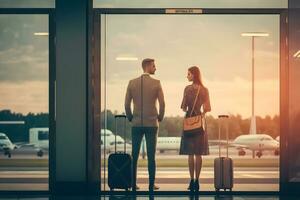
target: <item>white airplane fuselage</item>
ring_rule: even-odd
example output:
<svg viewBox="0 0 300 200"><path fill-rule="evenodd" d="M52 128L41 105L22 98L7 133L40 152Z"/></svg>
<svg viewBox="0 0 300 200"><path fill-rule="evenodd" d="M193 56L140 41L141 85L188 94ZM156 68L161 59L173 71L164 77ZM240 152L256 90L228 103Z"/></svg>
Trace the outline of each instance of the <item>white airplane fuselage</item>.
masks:
<svg viewBox="0 0 300 200"><path fill-rule="evenodd" d="M274 151L274 155L278 156L280 151L279 148L279 142L270 136L266 134L253 134L249 135L241 135L236 138L232 143L231 146L234 146L239 150L238 155L243 156L246 154L245 150L248 149L252 151L252 157L255 158L255 156L259 157L259 158L263 155L263 151Z"/></svg>
<svg viewBox="0 0 300 200"><path fill-rule="evenodd" d="M158 137L157 142L157 150L161 152L168 151L179 151L181 139L181 137Z"/></svg>
<svg viewBox="0 0 300 200"><path fill-rule="evenodd" d="M11 150L15 149L16 147L7 136L5 133L0 133L0 151L4 151Z"/></svg>
<svg viewBox="0 0 300 200"><path fill-rule="evenodd" d="M236 138L233 142L233 146L234 145L239 149L243 149L243 148L247 149L260 151L269 150L275 150L279 149L279 142L275 140L270 136L265 134L257 134L253 135L241 135Z"/></svg>

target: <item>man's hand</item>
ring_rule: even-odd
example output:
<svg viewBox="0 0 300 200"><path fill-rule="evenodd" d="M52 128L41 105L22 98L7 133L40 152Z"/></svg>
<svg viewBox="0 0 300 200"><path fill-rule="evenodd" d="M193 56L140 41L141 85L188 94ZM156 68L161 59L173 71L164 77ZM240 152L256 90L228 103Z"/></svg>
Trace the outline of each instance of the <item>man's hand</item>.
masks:
<svg viewBox="0 0 300 200"><path fill-rule="evenodd" d="M131 122L133 118L133 116L127 116L128 121Z"/></svg>
<svg viewBox="0 0 300 200"><path fill-rule="evenodd" d="M158 122L161 122L163 119L163 117L158 116Z"/></svg>

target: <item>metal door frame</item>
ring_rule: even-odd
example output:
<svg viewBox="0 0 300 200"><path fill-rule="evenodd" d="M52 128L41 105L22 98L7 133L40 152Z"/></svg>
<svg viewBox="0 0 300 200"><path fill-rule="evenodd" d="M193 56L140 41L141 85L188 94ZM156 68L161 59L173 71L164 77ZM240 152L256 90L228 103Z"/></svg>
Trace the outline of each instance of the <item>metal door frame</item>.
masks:
<svg viewBox="0 0 300 200"><path fill-rule="evenodd" d="M48 66L49 64L48 74L49 72L49 88L48 86L49 92L49 108L48 106L49 112L49 147L48 168L49 170L48 191L35 191L34 188L30 191L26 190L26 191L15 190L7 191L0 191L0 194L48 194L53 191L55 180L55 148L55 106L55 83L56 77L55 56L56 58L55 51L55 8L0 8L0 15L30 15L41 14L48 15L48 25L49 35L48 39L49 49L49 56L48 54L49 61Z"/></svg>
<svg viewBox="0 0 300 200"><path fill-rule="evenodd" d="M128 14L134 14L141 15L145 14L162 15L218 15L222 15L226 14L231 15L247 15L251 14L256 15L262 14L267 15L280 15L280 96L280 133L288 132L289 113L288 112L288 74L289 70L288 59L288 27L287 23L288 17L288 9L227 9L223 8L219 9L211 8L206 9L198 8L153 8L149 9L145 8L100 8L98 9L93 9L93 42L92 46L93 50L93 71L98 73L94 74L95 81L94 82L99 84L94 86L93 91L95 95L99 100L99 104L97 108L101 108L101 93L100 80L101 76L100 72L101 54L101 15ZM226 192L226 194L268 194L266 195L284 193L287 188L283 186L288 182L288 169L287 138L288 134L280 134L280 185L279 192L267 191L262 192L250 191L240 191ZM189 194L189 191L180 191L176 192L172 191L158 191L154 194L169 194L167 195ZM127 192L118 192L102 191L100 186L100 193L105 194L123 194ZM216 194L216 191L201 191L200 194ZM100 132L101 126L96 127L94 126L94 131ZM136 194L147 194L149 192L137 191ZM97 120L101 120L99 114ZM100 111L93 111L99 113L100 115ZM171 9L173 13L169 13Z"/></svg>

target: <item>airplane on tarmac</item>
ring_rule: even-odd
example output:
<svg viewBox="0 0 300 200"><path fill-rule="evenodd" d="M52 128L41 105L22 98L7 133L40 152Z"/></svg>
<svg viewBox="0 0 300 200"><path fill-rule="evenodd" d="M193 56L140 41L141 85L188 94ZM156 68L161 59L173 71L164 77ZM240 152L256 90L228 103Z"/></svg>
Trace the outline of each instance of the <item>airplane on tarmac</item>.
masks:
<svg viewBox="0 0 300 200"><path fill-rule="evenodd" d="M157 150L162 153L166 151L175 150L179 150L181 138L179 137L158 137L157 142ZM111 131L107 129L101 129L101 142L100 140L101 146L101 150L103 151L105 146L107 147L105 149L107 153L109 153L114 152L115 148L115 134ZM117 151L123 151L124 147L124 142L125 142L123 138L117 135L116 137L117 147ZM132 146L128 143L130 142L126 142L126 152L131 152ZM145 139L144 137L142 143L141 147L141 151L145 151L146 145ZM107 143L104 145L104 141Z"/></svg>
<svg viewBox="0 0 300 200"><path fill-rule="evenodd" d="M15 149L19 149L21 151L25 151L29 146L31 150L31 152L33 148L37 155L37 156L42 157L44 154L44 152L49 150L49 128L30 128L29 131L29 143L24 143L24 142L13 144L8 137L4 133L0 133L0 150L4 151L4 154L11 158L11 154Z"/></svg>
<svg viewBox="0 0 300 200"><path fill-rule="evenodd" d="M0 151L3 151L5 155L6 155L10 158L11 156L11 152L9 151L16 149L17 147L16 145L12 143L10 139L9 139L5 133L0 133Z"/></svg>
<svg viewBox="0 0 300 200"><path fill-rule="evenodd" d="M236 138L229 146L233 146L237 148L239 150L238 155L243 156L246 154L245 149L253 150L251 151L254 159L255 155L259 158L263 155L263 151L274 151L274 155L278 156L279 154L279 141L278 141L274 139L270 136L266 134L250 134L248 135L241 135Z"/></svg>
<svg viewBox="0 0 300 200"><path fill-rule="evenodd" d="M179 151L181 139L181 137L158 137L157 140L157 149L160 153L164 153L166 151Z"/></svg>
<svg viewBox="0 0 300 200"><path fill-rule="evenodd" d="M101 129L100 133L100 137L101 151L103 152L105 148L106 153L111 153L115 151L115 142L117 151L123 151L124 149L124 144L125 142L123 138L117 135L115 138L115 134L110 130L106 129ZM128 143L126 143L126 152L131 152L131 145Z"/></svg>
<svg viewBox="0 0 300 200"><path fill-rule="evenodd" d="M256 134L254 135L241 135L237 137L232 141L229 141L228 144L229 147L235 147L238 151L238 156L242 156L246 155L246 149L251 150L253 153L253 159L256 155L259 158L263 155L263 151L274 151L274 155L278 156L279 154L279 142L270 136L266 134ZM171 150L175 150L179 151L180 145L181 137L158 137L157 144L157 150L161 153L165 153L163 152ZM221 144L222 146L227 145L227 141L221 140L222 141L216 140L209 140L209 145L214 146L212 145L217 145Z"/></svg>

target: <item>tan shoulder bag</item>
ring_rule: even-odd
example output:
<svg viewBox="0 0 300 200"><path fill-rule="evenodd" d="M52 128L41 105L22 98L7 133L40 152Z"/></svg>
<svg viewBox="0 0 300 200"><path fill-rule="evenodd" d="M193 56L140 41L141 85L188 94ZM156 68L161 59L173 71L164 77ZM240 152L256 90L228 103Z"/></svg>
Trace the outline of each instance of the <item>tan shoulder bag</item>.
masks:
<svg viewBox="0 0 300 200"><path fill-rule="evenodd" d="M202 120L202 115L200 114L192 117L192 114L194 110L200 90L200 85L199 87L195 98L191 112L189 116L189 117L184 118L183 125L183 132L184 136L193 136L196 134L200 134L204 133L203 125Z"/></svg>

